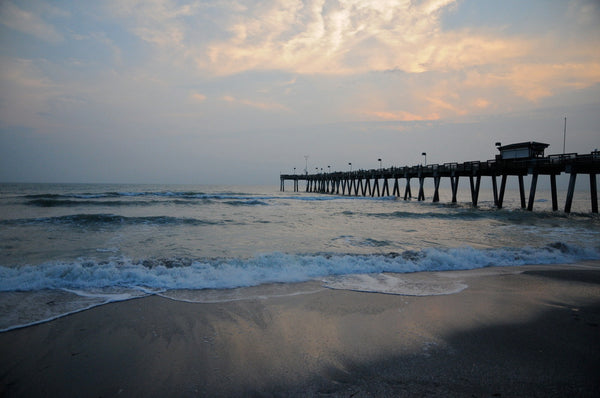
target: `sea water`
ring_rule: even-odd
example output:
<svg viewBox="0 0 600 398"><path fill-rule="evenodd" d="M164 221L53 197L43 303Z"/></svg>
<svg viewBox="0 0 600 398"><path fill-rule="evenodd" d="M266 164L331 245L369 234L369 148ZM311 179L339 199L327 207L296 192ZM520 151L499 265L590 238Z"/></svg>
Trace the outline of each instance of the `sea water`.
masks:
<svg viewBox="0 0 600 398"><path fill-rule="evenodd" d="M65 184L0 184L0 331L44 321L105 303L156 294L179 300L206 302L269 295L302 293L289 288L293 283L312 281L331 287L345 287L360 290L360 284L381 284L383 293L393 292L388 273L410 273L420 271L440 271L531 264L571 263L586 259L600 259L600 217L590 212L589 194L576 194L572 213L552 212L548 193L538 191L533 212L521 209L518 192L507 192L503 209L495 209L490 193L482 188L477 208L470 205L469 189L460 190L458 203L450 204L450 190L441 190L440 202L408 200L392 197L353 197L302 192L280 192L277 187ZM452 292L461 286L449 286L439 292Z"/></svg>

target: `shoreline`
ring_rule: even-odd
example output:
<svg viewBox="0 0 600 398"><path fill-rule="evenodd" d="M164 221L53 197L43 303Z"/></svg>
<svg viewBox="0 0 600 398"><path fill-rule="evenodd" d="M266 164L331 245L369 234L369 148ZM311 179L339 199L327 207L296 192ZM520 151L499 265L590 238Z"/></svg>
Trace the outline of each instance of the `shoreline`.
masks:
<svg viewBox="0 0 600 398"><path fill-rule="evenodd" d="M193 303L153 295L103 305L40 324L0 333L0 396L246 396L445 396L599 396L600 342L600 261L586 261L575 264L480 268L474 270L408 274L396 274L413 284L432 277L459 280L468 287L448 295L398 295L322 288L303 294L260 296L232 301Z"/></svg>

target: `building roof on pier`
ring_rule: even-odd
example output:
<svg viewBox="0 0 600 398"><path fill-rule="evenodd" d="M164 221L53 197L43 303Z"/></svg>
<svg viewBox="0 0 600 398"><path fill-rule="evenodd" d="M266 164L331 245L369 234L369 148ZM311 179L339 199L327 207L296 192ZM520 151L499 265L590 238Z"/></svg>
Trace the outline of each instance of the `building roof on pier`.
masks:
<svg viewBox="0 0 600 398"><path fill-rule="evenodd" d="M542 151L547 148L549 144L531 141L527 142L523 142L500 146L497 148L501 151L505 150L514 149L524 148L531 149L535 151Z"/></svg>
<svg viewBox="0 0 600 398"><path fill-rule="evenodd" d="M499 158L505 160L518 159L539 158L544 157L544 150L550 145L543 143L530 141L531 142L516 143L502 146L498 143L498 148L500 152Z"/></svg>

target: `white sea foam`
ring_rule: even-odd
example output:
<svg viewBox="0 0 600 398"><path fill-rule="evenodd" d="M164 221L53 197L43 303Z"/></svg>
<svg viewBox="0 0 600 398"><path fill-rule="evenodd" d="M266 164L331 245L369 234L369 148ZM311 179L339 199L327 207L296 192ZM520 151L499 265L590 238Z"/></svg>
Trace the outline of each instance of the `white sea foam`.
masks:
<svg viewBox="0 0 600 398"><path fill-rule="evenodd" d="M157 295L177 301L193 303L216 303L247 300L261 300L270 298L295 296L316 293L324 289L319 282L315 281L301 283L289 284L276 283L235 289L205 289L201 290L193 289L183 289L167 290L156 294Z"/></svg>
<svg viewBox="0 0 600 398"><path fill-rule="evenodd" d="M406 274L402 276L385 274L367 274L335 276L324 278L323 282L323 286L332 289L403 295L418 296L443 295L457 293L467 288L468 285L459 280L449 279L441 279L430 274L415 276L415 274Z"/></svg>
<svg viewBox="0 0 600 398"><path fill-rule="evenodd" d="M300 282L331 275L368 274L385 272L406 273L421 271L463 270L494 266L512 266L530 264L568 263L586 259L600 259L600 253L597 249L576 247L558 243L539 248L527 247L522 248L476 249L469 247L440 249L428 248L421 251L408 251L401 254L378 255L308 254L303 255L278 253L262 254L246 259L238 258L226 259L146 259L139 261L119 257L109 261L80 260L72 262L50 262L34 266L8 267L0 266L0 291L34 291L46 289L91 289L115 287L137 288L143 286L152 289L224 289L280 282L287 283Z"/></svg>
<svg viewBox="0 0 600 398"><path fill-rule="evenodd" d="M152 292L139 289L115 288L108 288L85 291L81 290L58 289L54 290L41 290L33 292L21 292L17 291L5 292L0 292L0 332L2 332L46 322L102 305L114 302L123 301L146 296Z"/></svg>
<svg viewBox="0 0 600 398"><path fill-rule="evenodd" d="M51 262L35 266L24 266L12 268L0 266L0 332L44 322L108 303L156 294L173 300L204 303L251 299L313 293L320 289L313 281L291 288L287 283L321 280L323 287L330 288L405 295L434 295L457 293L468 286L460 280L439 277L432 274L408 274L419 271L467 270L493 266L515 266L529 264L567 263L587 259L600 259L600 253L595 250L568 246L564 244L554 244L539 248L477 250L469 247L450 249L425 249L419 252L408 251L402 254L374 255L309 254L303 255L275 253L259 255L248 259L227 259L193 260L176 258L170 259L149 259L134 261L122 258L99 262L84 260L73 262Z"/></svg>

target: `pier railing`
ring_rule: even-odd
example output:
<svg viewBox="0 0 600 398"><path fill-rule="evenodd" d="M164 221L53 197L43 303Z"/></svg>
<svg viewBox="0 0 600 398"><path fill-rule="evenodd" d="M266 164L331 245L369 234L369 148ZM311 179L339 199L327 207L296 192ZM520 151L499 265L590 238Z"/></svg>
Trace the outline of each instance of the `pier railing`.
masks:
<svg viewBox="0 0 600 398"><path fill-rule="evenodd" d="M550 175L553 210L558 210L556 183L556 176L565 173L570 175L569 185L564 210L567 214L571 209L577 174L588 174L590 183L591 211L598 214L598 208L596 174L600 173L600 151L595 151L588 154L573 153L552 155L546 157L504 160L499 158L485 161L466 161L466 162L394 167L364 170L324 172L313 174L280 174L280 190L285 191L285 181L290 180L294 183L294 192L299 192L299 181L306 181L306 192L342 195L363 196L390 196L389 180L393 180L391 195L402 197L398 180L406 180L403 196L405 200L412 198L411 179L419 179L419 189L418 200L425 200L424 189L425 178L433 178L434 182L433 202L439 201L439 187L441 178L450 178L452 193L452 203L456 202L458 183L461 176L469 178L472 205L477 207L481 177L491 177L495 204L498 208L502 207L506 183L508 176L516 176L519 181L519 189L522 208L532 210L536 191L538 175ZM526 204L523 176L532 175L528 204ZM498 188L497 177L501 178Z"/></svg>

